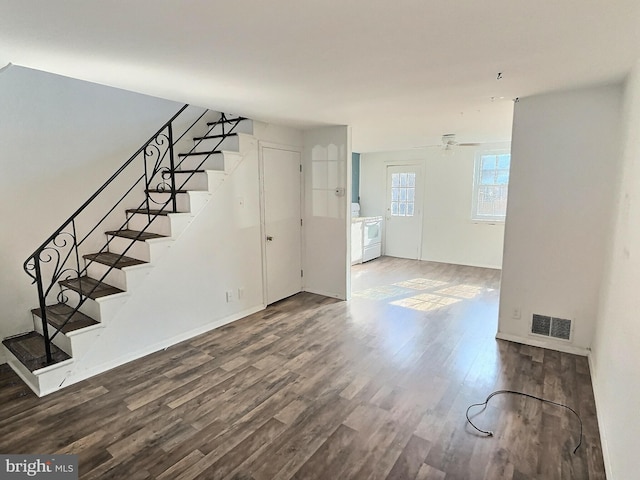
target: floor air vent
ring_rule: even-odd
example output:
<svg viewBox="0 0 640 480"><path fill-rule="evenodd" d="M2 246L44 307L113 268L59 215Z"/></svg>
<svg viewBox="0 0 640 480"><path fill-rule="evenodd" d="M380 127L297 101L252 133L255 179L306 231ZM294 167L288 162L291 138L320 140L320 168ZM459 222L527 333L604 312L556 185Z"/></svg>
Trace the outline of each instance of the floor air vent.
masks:
<svg viewBox="0 0 640 480"><path fill-rule="evenodd" d="M531 329L531 333L538 335L546 336L566 340L570 340L571 334L571 320L558 318L537 314L533 314Z"/></svg>

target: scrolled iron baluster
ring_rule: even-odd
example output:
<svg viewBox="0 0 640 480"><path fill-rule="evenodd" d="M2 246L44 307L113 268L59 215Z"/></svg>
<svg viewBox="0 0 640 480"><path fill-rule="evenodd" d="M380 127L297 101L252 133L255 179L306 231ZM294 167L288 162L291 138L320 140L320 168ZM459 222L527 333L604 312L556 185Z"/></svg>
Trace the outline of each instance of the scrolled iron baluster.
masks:
<svg viewBox="0 0 640 480"><path fill-rule="evenodd" d="M75 219L71 222L72 227L74 243L73 247L75 252L76 264L76 271L78 275L78 278L80 278L80 270L81 272L80 262L79 257L80 259L78 248L76 232L76 228Z"/></svg>
<svg viewBox="0 0 640 480"><path fill-rule="evenodd" d="M24 270L27 275L33 279L32 284L36 283L37 279L35 273L35 259L32 255L32 257L30 257L24 262L23 267Z"/></svg>
<svg viewBox="0 0 640 480"><path fill-rule="evenodd" d="M39 260L36 257L35 266L35 270L36 282L38 291L42 325L46 359L46 363L50 365L53 361L51 351L51 343L48 332L48 327L46 305L45 297L43 293L43 287L42 278Z"/></svg>
<svg viewBox="0 0 640 480"><path fill-rule="evenodd" d="M172 123L169 123L168 130L168 136L170 155L170 176L171 194L172 208L173 212L177 212L176 182L175 181L175 166L174 151L173 134L173 130Z"/></svg>
<svg viewBox="0 0 640 480"><path fill-rule="evenodd" d="M148 225L155 219L150 212L150 202L160 205L166 205L166 202L156 201L151 194L155 180L159 176L160 180L156 186L157 190L165 190L169 187L165 181L166 177L164 173L168 170L166 166L161 165L166 156L169 149L170 141L169 134L163 132L169 127L165 127L165 129L157 134L147 145L144 150L144 156L145 168L148 168L146 165L149 161L155 162L152 169L146 180L147 218Z"/></svg>
<svg viewBox="0 0 640 480"><path fill-rule="evenodd" d="M43 248L39 251L37 259L43 264L47 264L55 262L48 287L44 287L45 299L60 279L64 272L70 270L66 265L72 253L77 252L76 239L74 234L67 232L59 232L57 236L51 241L51 244ZM68 246L70 246L69 250L64 257L62 251Z"/></svg>

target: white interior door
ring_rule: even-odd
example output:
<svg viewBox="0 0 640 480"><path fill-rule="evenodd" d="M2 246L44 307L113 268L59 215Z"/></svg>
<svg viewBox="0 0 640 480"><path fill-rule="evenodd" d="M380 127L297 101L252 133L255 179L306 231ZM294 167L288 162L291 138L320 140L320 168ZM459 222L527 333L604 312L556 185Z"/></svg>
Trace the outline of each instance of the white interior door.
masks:
<svg viewBox="0 0 640 480"><path fill-rule="evenodd" d="M419 165L389 166L387 168L387 181L385 239L384 249L386 255L403 258L418 259L420 255L420 249L422 238L421 188L422 180L422 170Z"/></svg>
<svg viewBox="0 0 640 480"><path fill-rule="evenodd" d="M265 240L266 299L269 304L297 293L302 290L301 267L301 175L300 171L301 159L299 152L265 147L262 149L263 169L264 226Z"/></svg>

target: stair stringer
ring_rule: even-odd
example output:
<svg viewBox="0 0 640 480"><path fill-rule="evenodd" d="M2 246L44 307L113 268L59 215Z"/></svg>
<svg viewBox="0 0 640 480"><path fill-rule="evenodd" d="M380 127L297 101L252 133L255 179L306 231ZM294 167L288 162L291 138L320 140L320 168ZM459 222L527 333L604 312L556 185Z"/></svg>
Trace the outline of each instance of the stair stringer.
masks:
<svg viewBox="0 0 640 480"><path fill-rule="evenodd" d="M236 288L242 287L245 298L226 305L225 286L214 287L216 300L211 301L212 291L207 291L206 282L212 275L203 269L203 265L215 270L217 261L224 263L231 257L242 263L250 258L250 264L261 268L261 245L258 176L258 153L257 140L245 135L242 152L225 157L224 171L206 170L209 189L205 202L201 191L196 193L200 200L198 210L187 217L176 213L178 231L169 239L149 240L150 244L159 243L164 247L151 258L151 264L145 268L144 279L137 278L135 287L124 293L89 301L83 310L101 321L101 327L79 330L55 343L62 347L68 341L74 357L70 360L32 373L37 379L38 388L33 388L33 381L26 382L41 396L146 355L165 348L263 309L261 271L245 273ZM230 218L240 222L243 249L239 250L238 242L224 238L224 224ZM224 270L233 275L233 269L227 264ZM126 281L129 286L129 273L125 267ZM188 257L184 262L179 261L180 255ZM198 268L197 276L189 273ZM203 255L206 261L201 261L198 255ZM178 302L171 299L179 298L184 301Z"/></svg>

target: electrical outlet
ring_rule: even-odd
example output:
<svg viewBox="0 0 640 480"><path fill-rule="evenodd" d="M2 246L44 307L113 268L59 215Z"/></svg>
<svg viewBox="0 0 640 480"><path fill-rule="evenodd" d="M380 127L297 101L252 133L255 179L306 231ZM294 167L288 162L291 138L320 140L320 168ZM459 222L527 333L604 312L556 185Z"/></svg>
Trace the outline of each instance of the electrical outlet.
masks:
<svg viewBox="0 0 640 480"><path fill-rule="evenodd" d="M229 303L233 301L233 291L230 290L226 292L226 299L227 303Z"/></svg>
<svg viewBox="0 0 640 480"><path fill-rule="evenodd" d="M239 300L244 298L244 287L238 287L237 297L238 299Z"/></svg>
<svg viewBox="0 0 640 480"><path fill-rule="evenodd" d="M521 310L519 307L515 307L513 310L512 317L514 319L520 319L521 317Z"/></svg>

